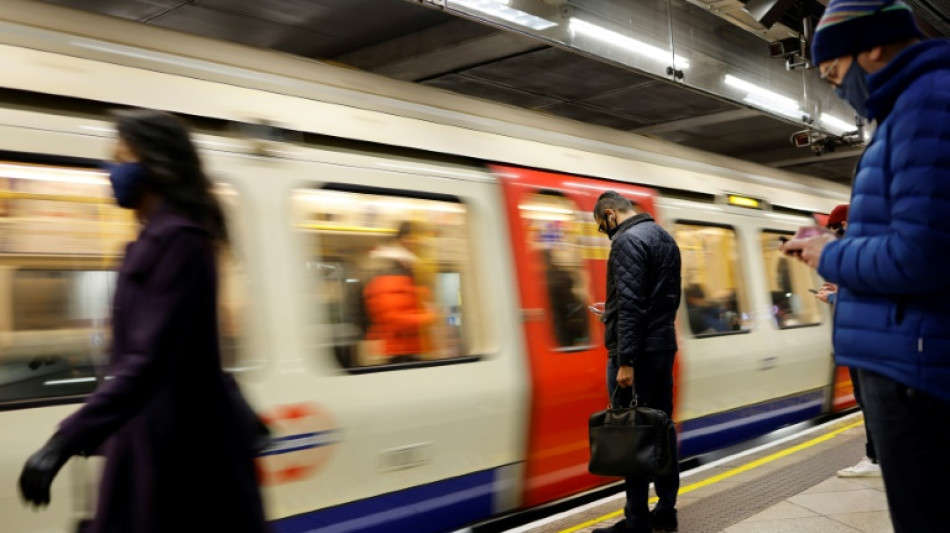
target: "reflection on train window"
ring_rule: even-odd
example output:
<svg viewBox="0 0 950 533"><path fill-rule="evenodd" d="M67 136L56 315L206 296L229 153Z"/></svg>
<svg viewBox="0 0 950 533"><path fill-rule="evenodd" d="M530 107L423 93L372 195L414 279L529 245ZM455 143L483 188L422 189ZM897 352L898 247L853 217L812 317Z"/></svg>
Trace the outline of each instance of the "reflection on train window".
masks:
<svg viewBox="0 0 950 533"><path fill-rule="evenodd" d="M588 303L590 299L588 292L589 283L581 246L583 215L577 212L576 205L569 199L556 193L542 193L529 196L519 206L519 211L525 222L529 247L540 254L542 264L554 338L559 346L565 348L590 345L590 340Z"/></svg>
<svg viewBox="0 0 950 533"><path fill-rule="evenodd" d="M693 335L699 337L707 337L749 330L751 325L749 316L746 288L743 284L738 258L736 234L732 228L678 222L674 227L674 237L681 250L683 270L684 299L686 303L690 328Z"/></svg>
<svg viewBox="0 0 950 533"><path fill-rule="evenodd" d="M762 231L761 241L770 294L771 310L774 324L780 328L786 328L821 324L821 311L820 306L824 304L807 290L817 287L815 275L809 267L801 262L785 256L780 250L780 236L790 237L792 233L772 231Z"/></svg>
<svg viewBox="0 0 950 533"><path fill-rule="evenodd" d="M113 270L126 242L134 236L137 228L132 213L115 206L108 180L102 172L0 162L0 402L7 402L86 394L95 388L107 353L111 296L116 280Z"/></svg>
<svg viewBox="0 0 950 533"><path fill-rule="evenodd" d="M477 352L480 326L475 307L475 290L469 257L466 206L451 199L434 199L321 189L297 191L293 196L297 228L308 236L310 260L307 269L321 280L313 298L325 306L326 324L319 328L321 337L329 340L339 363L346 368L393 365L460 358Z"/></svg>
<svg viewBox="0 0 950 533"><path fill-rule="evenodd" d="M140 229L132 211L116 207L108 178L100 171L0 162L0 404L89 394L103 381L111 340L111 303L117 280L116 269L127 245ZM242 302L243 272L236 260L226 258L221 262L223 359L234 361ZM227 210L233 206L237 196L225 185L216 189ZM239 235L232 235L234 243L240 241Z"/></svg>

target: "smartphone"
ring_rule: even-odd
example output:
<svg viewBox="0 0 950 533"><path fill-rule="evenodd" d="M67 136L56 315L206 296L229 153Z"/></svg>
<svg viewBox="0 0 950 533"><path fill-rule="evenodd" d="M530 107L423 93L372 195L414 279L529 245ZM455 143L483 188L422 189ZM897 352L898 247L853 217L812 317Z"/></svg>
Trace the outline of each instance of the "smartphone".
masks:
<svg viewBox="0 0 950 533"><path fill-rule="evenodd" d="M819 291L813 288L810 288L807 290L813 294L818 294L819 292Z"/></svg>

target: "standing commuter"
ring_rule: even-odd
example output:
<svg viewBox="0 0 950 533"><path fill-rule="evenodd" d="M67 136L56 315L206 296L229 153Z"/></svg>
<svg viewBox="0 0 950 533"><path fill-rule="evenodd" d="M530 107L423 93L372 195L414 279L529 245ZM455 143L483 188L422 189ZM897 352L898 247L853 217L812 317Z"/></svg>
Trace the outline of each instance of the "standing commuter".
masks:
<svg viewBox="0 0 950 533"><path fill-rule="evenodd" d="M133 209L142 227L137 239L128 246L119 274L114 303L110 380L104 382L77 412L64 420L46 444L27 460L20 478L20 490L26 501L40 507L49 503L52 480L69 457L104 452L105 464L96 513L90 528L95 533L159 533L189 531L265 532L266 526L253 461L254 438L241 403L235 401L235 386L221 369L218 331L216 251L227 244L225 220L186 127L171 115L151 110L130 110L117 113L117 137L110 177L116 201L122 208Z"/></svg>
<svg viewBox="0 0 950 533"><path fill-rule="evenodd" d="M866 455L858 463L837 472L837 477L881 477L881 472L871 433L866 429ZM830 214L825 227L840 237L845 235L847 227L848 205L843 204L835 207ZM826 282L815 296L820 300L833 306L837 292L836 284ZM853 367L849 367L849 372L853 387L855 399L859 407L863 410L864 406L860 383L859 370Z"/></svg>
<svg viewBox="0 0 950 533"><path fill-rule="evenodd" d="M876 131L858 166L854 182L847 234L839 240L832 232L788 242L783 248L817 269L823 278L838 285L834 330L835 353L838 363L858 369L867 422L880 461L894 530L898 533L948 531L943 484L949 477L950 421L950 277L945 273L950 255L950 40L923 40L908 6L896 0L831 0L815 31L812 56L822 75L859 114L877 123Z"/></svg>
<svg viewBox="0 0 950 533"><path fill-rule="evenodd" d="M599 197L593 212L599 230L612 240L607 266L607 287L605 307L601 319L605 326L605 345L608 349L607 388L614 406L628 406L632 400L632 385L640 402L650 407L662 410L672 418L673 400L673 362L677 348L674 322L681 295L681 261L679 249L673 238L654 221L650 214L638 212L629 200L610 190ZM648 504L650 478L625 478L627 498L624 519L610 527L596 529L593 533L649 533L653 531L672 532L678 529L676 502L679 485L677 447L673 445L673 471L654 480L659 501L651 513ZM676 443L675 429L671 429L671 442Z"/></svg>

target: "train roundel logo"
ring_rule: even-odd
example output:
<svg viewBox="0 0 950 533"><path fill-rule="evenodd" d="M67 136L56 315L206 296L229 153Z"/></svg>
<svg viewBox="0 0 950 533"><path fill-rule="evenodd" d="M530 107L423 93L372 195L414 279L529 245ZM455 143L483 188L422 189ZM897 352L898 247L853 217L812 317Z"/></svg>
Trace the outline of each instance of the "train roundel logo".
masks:
<svg viewBox="0 0 950 533"><path fill-rule="evenodd" d="M272 431L272 441L270 446L258 455L258 467L262 485L276 485L303 480L316 474L329 460L341 438L341 433L332 417L317 404L292 404L274 407L261 414L262 419Z"/></svg>

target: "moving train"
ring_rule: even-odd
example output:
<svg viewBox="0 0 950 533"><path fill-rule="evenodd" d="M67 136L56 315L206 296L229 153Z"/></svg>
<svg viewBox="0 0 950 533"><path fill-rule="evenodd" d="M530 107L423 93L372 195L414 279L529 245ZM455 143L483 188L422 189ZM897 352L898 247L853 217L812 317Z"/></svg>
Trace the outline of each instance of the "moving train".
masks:
<svg viewBox="0 0 950 533"><path fill-rule="evenodd" d="M615 481L588 474L587 417L607 404L602 326L586 307L604 299L608 240L597 232L590 210L601 191L617 190L657 217L682 247L685 298L679 314L675 401L682 457L691 457L850 405L849 382L832 363L829 310L807 291L822 283L812 271L778 253L778 240L849 198L845 187L636 136L297 58L33 2L8 0L0 17L0 135L0 404L0 530L13 532L66 531L92 507L99 458L73 458L53 485L52 506L40 513L20 502L15 482L25 460L107 375L109 300L123 246L138 230L130 214L113 206L108 181L96 164L109 156L113 137L106 110L129 105L165 109L189 119L230 221L234 244L221 263L223 359L276 438L258 460L267 511L276 531L448 531L509 511L542 505ZM419 348L413 357L392 358L354 320L353 297L369 281L367 264L406 221L413 227L413 278L425 295L425 320L418 321Z"/></svg>

